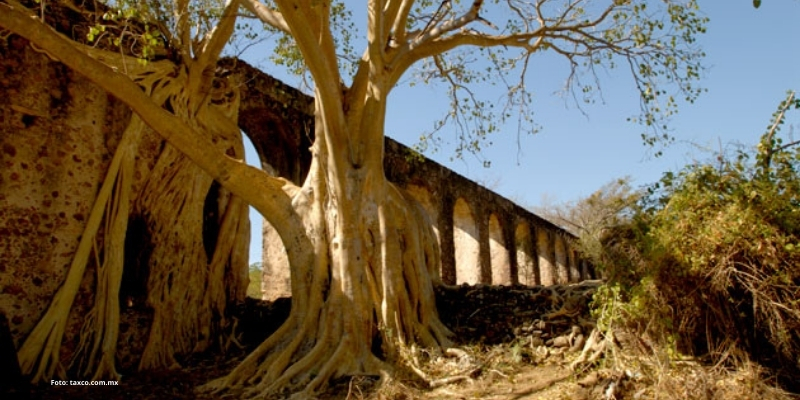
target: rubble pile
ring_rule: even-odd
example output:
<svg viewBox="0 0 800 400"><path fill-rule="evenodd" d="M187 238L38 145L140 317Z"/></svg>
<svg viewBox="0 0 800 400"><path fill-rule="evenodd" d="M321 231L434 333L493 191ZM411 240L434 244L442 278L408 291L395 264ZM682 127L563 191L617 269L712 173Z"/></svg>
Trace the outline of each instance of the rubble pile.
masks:
<svg viewBox="0 0 800 400"><path fill-rule="evenodd" d="M509 342L522 338L528 338L532 347L545 346L553 348L567 348L580 349L594 327L594 323L589 316L589 304L601 281L585 281L576 284L545 286L511 286L471 285L449 286L440 285L435 287L437 306L441 320L455 335L456 342L462 344L483 344L490 345ZM254 347L280 326L290 313L291 298L280 298L273 302L249 299L234 311L239 339L249 347Z"/></svg>
<svg viewBox="0 0 800 400"><path fill-rule="evenodd" d="M512 341L521 338L526 338L532 347L546 346L551 348L576 351L582 348L589 334L595 326L589 315L589 304L601 281L586 281L576 284L532 287L524 286L497 286L481 285L441 286L435 287L440 318L455 334L457 341L461 343L480 343L489 345Z"/></svg>

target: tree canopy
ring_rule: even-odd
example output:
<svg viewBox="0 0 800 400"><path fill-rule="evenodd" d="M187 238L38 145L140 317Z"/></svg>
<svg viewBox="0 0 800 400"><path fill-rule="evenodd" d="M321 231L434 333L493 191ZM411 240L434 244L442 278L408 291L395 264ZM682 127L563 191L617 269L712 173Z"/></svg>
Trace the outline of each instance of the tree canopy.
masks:
<svg viewBox="0 0 800 400"><path fill-rule="evenodd" d="M437 143L438 133L453 132L457 155L467 152L479 153L489 134L496 133L509 122L515 121L520 132L534 132L539 128L533 116L535 106L527 77L537 73L537 56L542 53L557 54L569 63L564 75L553 78L564 79L564 92L570 94L578 106L600 96L603 70L619 68L629 72L640 94L641 113L633 119L646 127L644 140L651 144L665 138L666 122L681 101L692 101L703 91L698 84L703 53L696 43L697 36L704 32L707 21L694 1L538 1L532 4L513 1L444 1L373 2L367 6L366 21L353 21L353 16L362 14L343 3L333 2L329 10L332 52L336 59L327 61L333 67L326 80L358 88L361 80L369 78L369 68L383 68L387 73L389 91L401 81L411 85L437 82L445 86L450 110L436 121L432 132L422 132L421 147ZM272 60L298 74L306 74L312 83L316 80L294 37L268 21L268 26L280 33ZM244 1L244 6L276 17L283 15L278 3L261 7L254 1ZM496 87L505 94L502 100L485 95L487 87ZM353 37L355 27L365 27L366 38ZM360 57L355 46L362 43L366 47Z"/></svg>

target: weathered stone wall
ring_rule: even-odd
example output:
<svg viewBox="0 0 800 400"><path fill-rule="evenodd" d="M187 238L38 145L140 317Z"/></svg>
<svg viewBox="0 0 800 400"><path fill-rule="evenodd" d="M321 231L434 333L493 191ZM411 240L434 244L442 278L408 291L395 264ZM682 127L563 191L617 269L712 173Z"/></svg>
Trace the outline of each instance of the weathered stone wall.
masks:
<svg viewBox="0 0 800 400"><path fill-rule="evenodd" d="M19 347L41 317L65 279L101 185L122 135L132 116L129 108L94 85L87 79L32 48L27 41L15 35L0 38L0 188L0 313L7 316L15 347ZM153 315L152 305L147 303L150 251L157 243L152 243L147 224L139 213L148 213L135 206L159 156L165 149L163 139L147 130L139 141L130 201L132 211L125 246L125 268L120 289L121 309L117 359L121 370L135 367L146 343ZM70 314L62 317L68 320L61 359L68 362L77 342L77 335L93 302L95 279L94 257L90 257L81 286ZM204 211L204 201L213 196L222 197L221 191L215 191L192 208ZM207 235L214 235L218 225L209 224ZM101 226L97 242L97 249L103 249ZM246 271L246 249L240 266ZM202 211L196 217L203 223ZM246 248L247 240L240 240Z"/></svg>
<svg viewBox="0 0 800 400"><path fill-rule="evenodd" d="M387 138L386 145L385 173L389 179L404 188L414 187L409 193L419 200L424 198L429 200L422 201L438 228L442 255L441 278L445 284L477 283L506 285L520 283L531 285L550 285L558 283L575 282L593 277L592 272L587 266L585 274L570 276L560 281L555 278L556 254L560 247L565 254L575 254L575 257L563 257L559 259L564 270L580 270L581 261L574 249L575 237L559 227L484 187L431 160L408 156L412 150L403 145ZM552 276L553 280L545 280L543 276Z"/></svg>
<svg viewBox="0 0 800 400"><path fill-rule="evenodd" d="M12 335L17 346L38 320L63 280L82 233L99 187L130 114L126 107L66 67L31 49L25 40L11 35L8 40L0 41L0 180L0 311L8 316ZM89 303L90 290L83 290L79 296L77 313ZM74 331L82 316L76 314L70 318L70 331ZM86 274L83 287L91 286L91 274Z"/></svg>

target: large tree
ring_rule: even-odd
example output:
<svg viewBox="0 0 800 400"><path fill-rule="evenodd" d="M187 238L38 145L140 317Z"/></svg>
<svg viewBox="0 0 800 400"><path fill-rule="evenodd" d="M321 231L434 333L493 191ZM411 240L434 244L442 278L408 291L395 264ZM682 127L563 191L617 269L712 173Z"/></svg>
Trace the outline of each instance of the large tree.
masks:
<svg viewBox="0 0 800 400"><path fill-rule="evenodd" d="M404 349L415 343L441 350L451 345L451 334L437 316L432 286L439 269L438 245L426 214L408 195L386 180L383 169L385 119L390 91L413 70L414 78L427 82L437 79L446 85L452 109L437 126L452 126L464 150L480 148L480 139L510 117L526 123L531 99L525 80L540 52L552 52L568 60L566 86L582 98L597 89L598 69L619 65L630 73L641 97L643 125L661 128L659 118L674 111L676 93L690 100L696 96L700 53L694 43L705 22L693 1L559 0L516 1L512 0L481 1L367 0L363 55L352 57L352 38L343 19L350 15L344 3L321 0L231 0L217 8L206 9L194 1L180 0L164 5L135 2L138 17L151 19L138 37L152 39L151 27L158 27L164 41L145 40L145 56L167 46L171 57L146 63L77 43L42 25L38 13L12 0L0 2L0 26L21 36L128 104L138 118L227 190L254 206L276 229L286 248L291 270L292 310L289 319L234 371L206 387L221 390L247 390L249 396L289 389L307 397L321 390L331 378L348 375L381 375L407 363ZM310 78L315 98L313 164L301 188L248 166L221 150L212 138L235 135L235 109L221 112L209 77L240 13L255 16L279 38L276 47L284 63ZM493 102L480 98L479 86L488 83L501 84L508 96L504 107L493 108ZM39 359L54 339L42 339L21 351L21 359ZM170 362L168 354L153 358L154 366ZM106 280L112 288L119 283L113 277ZM187 180L170 179L174 186ZM100 338L109 330L96 329ZM185 176L198 177L199 170Z"/></svg>

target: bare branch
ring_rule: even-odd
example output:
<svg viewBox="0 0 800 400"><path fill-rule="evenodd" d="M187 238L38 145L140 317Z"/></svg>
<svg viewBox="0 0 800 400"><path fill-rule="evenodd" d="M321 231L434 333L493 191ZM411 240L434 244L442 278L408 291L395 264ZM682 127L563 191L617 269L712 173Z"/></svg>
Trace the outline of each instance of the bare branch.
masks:
<svg viewBox="0 0 800 400"><path fill-rule="evenodd" d="M268 25L288 34L291 34L290 28L279 11L272 9L257 0L240 0L243 7L252 13L260 20Z"/></svg>
<svg viewBox="0 0 800 400"><path fill-rule="evenodd" d="M399 43L404 43L406 40L406 27L408 23L409 15L415 2L414 0L391 0L388 5L387 17L391 18L392 23L392 33L396 42ZM396 5L396 11L393 10Z"/></svg>
<svg viewBox="0 0 800 400"><path fill-rule="evenodd" d="M367 33L368 51L371 69L379 70L383 68L384 62L384 49L386 45L387 37L385 30L383 7L383 2L379 0L371 0L368 2L367 13L368 22L367 27Z"/></svg>
<svg viewBox="0 0 800 400"><path fill-rule="evenodd" d="M396 82L409 67L420 60L450 51L458 47L466 46L485 47L496 47L500 46L521 48L530 53L535 52L541 46L541 29L530 33L513 35L488 35L473 31L468 31L458 34L423 43L417 47L410 47L407 51L399 53L392 62L393 76L392 82Z"/></svg>
<svg viewBox="0 0 800 400"><path fill-rule="evenodd" d="M173 8L173 15L177 22L176 25L176 34L179 41L179 51L185 59L191 58L191 51L192 45L189 6L189 0L175 0Z"/></svg>
<svg viewBox="0 0 800 400"><path fill-rule="evenodd" d="M207 34L203 44L197 57L199 63L205 66L215 63L233 33L235 27L237 15L237 11L239 7L239 0L228 0L219 22L215 28Z"/></svg>
<svg viewBox="0 0 800 400"><path fill-rule="evenodd" d="M427 42L434 41L443 36L454 31L459 30L474 21L478 20L479 16L479 12L483 4L483 0L474 0L470 8L461 16L447 21L439 25L445 14L449 10L450 4L450 0L445 0L424 29L416 35L417 37L412 40L412 45L419 45Z"/></svg>

